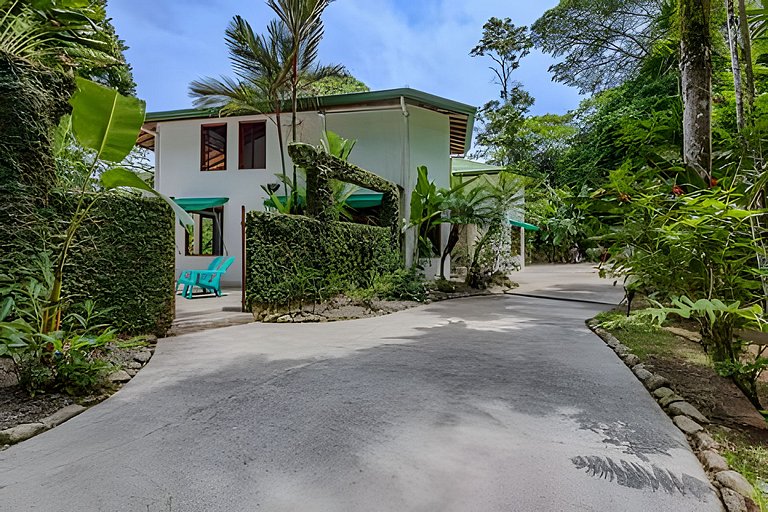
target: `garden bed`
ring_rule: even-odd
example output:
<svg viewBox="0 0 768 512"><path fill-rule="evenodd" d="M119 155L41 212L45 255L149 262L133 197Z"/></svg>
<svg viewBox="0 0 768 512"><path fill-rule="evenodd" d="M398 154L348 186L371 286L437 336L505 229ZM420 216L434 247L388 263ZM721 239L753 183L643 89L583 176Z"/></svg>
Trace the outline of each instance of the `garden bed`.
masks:
<svg viewBox="0 0 768 512"><path fill-rule="evenodd" d="M732 468L745 475L755 487L763 490L768 495L768 422L730 379L719 375L705 353L693 324L684 322L669 323L663 330L636 320L622 320L625 313L618 308L611 312L599 315L596 320L609 323L602 326L637 356L647 369L668 379L674 392L693 405L712 422L706 429L720 445L722 454ZM760 397L763 404L768 404L768 386L764 381L760 387ZM763 510L767 510L768 496L760 504Z"/></svg>
<svg viewBox="0 0 768 512"><path fill-rule="evenodd" d="M125 348L111 347L106 356L106 360L115 365L114 372L106 376L103 387L88 394L75 396L60 392L39 393L31 396L17 384L7 360L0 360L0 433L21 425L45 423L45 419L64 409L74 405L89 407L103 401L120 389L121 385L131 380L150 359L154 351L154 347L139 347ZM0 450L8 447L0 443Z"/></svg>

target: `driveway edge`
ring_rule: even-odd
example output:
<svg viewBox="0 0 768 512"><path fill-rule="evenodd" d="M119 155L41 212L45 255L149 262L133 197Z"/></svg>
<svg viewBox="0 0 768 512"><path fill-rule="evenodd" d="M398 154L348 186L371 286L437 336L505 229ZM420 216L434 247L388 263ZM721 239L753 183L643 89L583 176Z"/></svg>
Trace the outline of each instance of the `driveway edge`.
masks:
<svg viewBox="0 0 768 512"><path fill-rule="evenodd" d="M700 461L714 488L718 490L718 494L727 512L759 512L760 508L753 499L755 490L743 475L729 468L728 464L718 451L720 446L706 431L702 424L710 424L709 419L689 403L685 401L672 390L670 382L664 377L647 370L636 355L609 332L601 328L596 320L592 319L586 321L586 325L608 345L641 382L663 410L672 420L676 427L684 433L689 445Z"/></svg>

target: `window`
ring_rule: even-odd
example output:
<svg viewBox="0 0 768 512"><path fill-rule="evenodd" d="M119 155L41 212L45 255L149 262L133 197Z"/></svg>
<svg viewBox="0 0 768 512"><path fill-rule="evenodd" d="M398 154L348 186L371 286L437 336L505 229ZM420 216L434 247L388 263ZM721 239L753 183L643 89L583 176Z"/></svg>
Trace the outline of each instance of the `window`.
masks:
<svg viewBox="0 0 768 512"><path fill-rule="evenodd" d="M224 254L223 233L223 207L217 207L190 213L194 221L194 226L187 226L185 248L186 246L185 254L188 256L219 256Z"/></svg>
<svg viewBox="0 0 768 512"><path fill-rule="evenodd" d="M245 122L239 124L239 169L266 169L266 122Z"/></svg>
<svg viewBox="0 0 768 512"><path fill-rule="evenodd" d="M215 125L203 125L201 128L201 171L217 171L226 170L227 124L217 124Z"/></svg>

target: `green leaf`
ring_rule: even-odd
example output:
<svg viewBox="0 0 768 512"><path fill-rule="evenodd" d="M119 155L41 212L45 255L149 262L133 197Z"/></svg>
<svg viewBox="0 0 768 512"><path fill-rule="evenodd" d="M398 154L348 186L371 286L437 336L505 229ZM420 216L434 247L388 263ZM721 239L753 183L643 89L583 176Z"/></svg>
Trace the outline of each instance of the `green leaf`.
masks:
<svg viewBox="0 0 768 512"><path fill-rule="evenodd" d="M100 180L103 187L108 190L120 187L125 187L147 192L151 193L160 198L170 205L180 223L185 226L190 226L194 225L194 219L174 201L170 198L156 191L145 182L135 173L123 168L116 167L107 170L101 174Z"/></svg>
<svg viewBox="0 0 768 512"><path fill-rule="evenodd" d="M115 90L78 77L77 82L77 90L70 100L72 107L72 124L75 135L80 144L95 151L97 158L112 162L120 162L128 155L134 146L145 117L145 103L137 98L122 96Z"/></svg>

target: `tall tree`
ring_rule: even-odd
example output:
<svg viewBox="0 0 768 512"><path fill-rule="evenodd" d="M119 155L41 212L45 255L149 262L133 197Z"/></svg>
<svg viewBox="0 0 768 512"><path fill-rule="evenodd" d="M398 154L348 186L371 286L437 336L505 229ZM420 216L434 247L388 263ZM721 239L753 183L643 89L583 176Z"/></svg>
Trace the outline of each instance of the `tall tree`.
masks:
<svg viewBox="0 0 768 512"><path fill-rule="evenodd" d="M472 57L488 57L495 63L490 67L500 88L501 102L496 100L486 103L480 111L479 120L482 127L478 132L477 141L479 148L475 154L496 164L508 166L513 164L516 146L516 136L523 124L527 113L534 102L533 97L523 89L522 85L511 77L513 71L519 68L521 60L530 53L533 44L527 27L516 27L509 18L501 19L493 17L483 26L483 34L478 44L469 52Z"/></svg>
<svg viewBox="0 0 768 512"><path fill-rule="evenodd" d="M739 54L740 46L739 42L740 34L737 17L734 5L734 0L725 0L727 23L727 36L731 59L736 106L736 113L737 127L740 132L745 128L745 117L744 100L741 67L741 59Z"/></svg>
<svg viewBox="0 0 768 512"><path fill-rule="evenodd" d="M681 46L680 60L682 91L684 104L683 119L683 160L688 167L694 170L707 182L711 180L712 158L711 107L712 95L712 76L710 22L711 12L710 0L680 0L679 11Z"/></svg>
<svg viewBox="0 0 768 512"><path fill-rule="evenodd" d="M562 57L562 61L550 67L554 80L578 88L581 93L592 93L619 85L636 74L656 42L666 35L659 28L659 22L674 2L670 0L561 0L557 6L547 11L532 27L533 39L538 47L557 58Z"/></svg>
<svg viewBox="0 0 768 512"><path fill-rule="evenodd" d="M484 25L482 37L478 44L471 50L470 55L474 57L483 56L489 56L496 65L489 67L495 75L501 88L500 94L502 101L507 102L512 90L517 85L511 78L511 73L519 67L521 59L529 54L533 45L527 26L516 27L509 18L501 19L492 16Z"/></svg>

